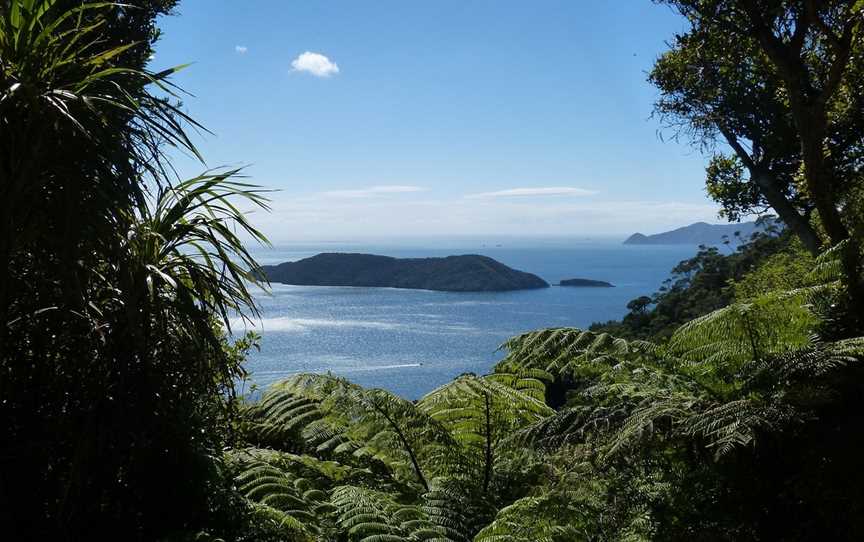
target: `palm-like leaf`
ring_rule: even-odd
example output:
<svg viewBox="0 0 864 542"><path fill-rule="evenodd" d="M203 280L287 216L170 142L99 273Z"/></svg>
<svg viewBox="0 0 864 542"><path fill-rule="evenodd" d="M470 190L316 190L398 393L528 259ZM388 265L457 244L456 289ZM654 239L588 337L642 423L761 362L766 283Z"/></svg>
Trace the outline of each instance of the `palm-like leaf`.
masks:
<svg viewBox="0 0 864 542"><path fill-rule="evenodd" d="M542 401L542 383L535 381L540 385L539 398L499 382L494 376L486 377L463 376L427 394L418 404L419 408L445 427L459 445L458 456L468 478L481 480L482 491L487 492L491 481L500 444L510 434L552 414L552 410ZM507 378L503 381L519 385L531 392L539 391L533 386L527 386L525 378ZM483 473L478 478L473 473Z"/></svg>
<svg viewBox="0 0 864 542"><path fill-rule="evenodd" d="M701 364L706 368L717 367L730 374L747 361L776 355L802 347L808 343L816 322L804 304L804 298L799 295L772 294L746 302L733 304L686 323L673 333L668 350L669 354Z"/></svg>
<svg viewBox="0 0 864 542"><path fill-rule="evenodd" d="M446 541L443 530L435 526L421 507L399 503L393 499L391 495L353 486L344 486L334 489L332 496L332 502L337 511L337 524L347 535L348 540L362 542L393 542L435 540Z"/></svg>
<svg viewBox="0 0 864 542"><path fill-rule="evenodd" d="M651 343L644 341L627 341L612 336L606 333L596 333L576 328L551 328L527 333L509 339L500 347L509 353L496 367L496 372L511 373L518 374L527 370L539 370L556 378L570 378L592 374L596 364L606 365L613 364L617 358L635 355L651 355L656 347Z"/></svg>
<svg viewBox="0 0 864 542"><path fill-rule="evenodd" d="M443 452L452 441L451 435L435 420L412 403L383 390L365 390L342 379L324 375L298 375L276 385L263 402L266 412L273 413L273 419L268 422L283 427L297 427L297 407L302 408L303 438L319 452L349 453L354 456L371 458L383 462L403 480L416 482L426 491L429 487L429 473L435 471L445 459ZM311 401L308 407L297 399Z"/></svg>
<svg viewBox="0 0 864 542"><path fill-rule="evenodd" d="M136 282L144 286L152 299L161 296L165 299L195 302L206 312L220 315L227 326L231 315L237 311L244 317L258 315L249 285L264 286L259 266L238 236L238 229L260 243L267 244L266 238L249 223L245 213L237 207L245 201L266 211L267 201L260 188L234 180L240 170L230 170L225 172L206 174L160 190L152 206L145 203L139 206L137 216L132 218L130 230L126 238L126 251L130 256L130 270Z"/></svg>
<svg viewBox="0 0 864 542"><path fill-rule="evenodd" d="M161 176L163 163L160 145L164 143L182 148L200 158L198 152L183 128L183 122L204 129L164 96L176 98L179 91L167 78L183 66L154 73L114 64L135 43L105 48L100 33L121 4L110 2L90 2L58 13L55 0L12 0L9 7L0 17L0 107L24 107L32 114L56 119L60 126L66 124L81 137L97 140L104 137L129 136L129 150L136 165ZM111 134L113 116L129 124L120 132ZM137 91L148 85L156 86L164 97Z"/></svg>

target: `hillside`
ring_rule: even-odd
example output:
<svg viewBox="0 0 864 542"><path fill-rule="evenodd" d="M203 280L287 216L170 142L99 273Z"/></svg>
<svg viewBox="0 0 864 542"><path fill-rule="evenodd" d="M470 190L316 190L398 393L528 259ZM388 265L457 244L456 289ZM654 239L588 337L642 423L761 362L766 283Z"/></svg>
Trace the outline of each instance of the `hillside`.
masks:
<svg viewBox="0 0 864 542"><path fill-rule="evenodd" d="M624 244L640 245L655 244L669 244L718 245L723 243L727 237L734 245L749 240L753 233L764 230L763 226L754 221L741 223L723 224L710 224L703 222L699 222L669 231L651 235L647 235L640 233L635 233L625 240ZM735 232L739 232L741 241L736 242Z"/></svg>
<svg viewBox="0 0 864 542"><path fill-rule="evenodd" d="M442 258L418 258L402 259L378 255L345 253L324 253L294 262L287 262L273 266L263 266L262 271L271 282L300 285L385 287L447 291L501 291L543 288L550 286L544 280L532 274L513 269L491 258L478 255L461 255Z"/></svg>

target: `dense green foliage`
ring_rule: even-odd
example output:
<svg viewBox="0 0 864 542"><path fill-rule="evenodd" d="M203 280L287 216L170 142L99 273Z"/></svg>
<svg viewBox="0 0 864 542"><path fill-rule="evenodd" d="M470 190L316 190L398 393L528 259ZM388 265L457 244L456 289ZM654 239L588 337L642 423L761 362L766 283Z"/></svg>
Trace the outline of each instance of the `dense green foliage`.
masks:
<svg viewBox="0 0 864 542"><path fill-rule="evenodd" d="M861 327L864 301L860 239L864 234L861 202L864 113L864 4L859 0L763 0L656 0L677 10L687 19L688 30L675 36L670 49L658 59L648 79L662 92L654 110L679 135L687 135L703 149L714 151L705 179L709 195L724 207L722 213L733 219L772 208L812 254L842 243L844 253L841 260L849 296L846 319Z"/></svg>
<svg viewBox="0 0 864 542"><path fill-rule="evenodd" d="M857 213L848 208L861 181L861 134L864 129L864 73L860 59L864 49L863 5L858 0L775 0L755 2L744 0L658 0L678 10L689 22L689 30L675 36L671 49L658 59L649 78L662 93L655 110L670 125L708 149L719 139L727 144L731 153L716 152L707 169L707 186L710 195L723 205L723 213L734 218L771 207L813 253L822 245L810 218L814 211L832 246L856 233ZM838 209L845 202L845 213Z"/></svg>
<svg viewBox="0 0 864 542"><path fill-rule="evenodd" d="M235 172L212 173L180 184L171 178L164 152L173 146L197 154L183 129L191 121L181 111L167 72L150 73L144 65L157 34L152 19L174 5L169 1L140 2L135 6L40 0L8 0L0 8L0 255L6 263L0 276L0 398L0 531L18 540L150 539L199 521L209 506L214 454L228 441L227 425L232 409L230 397L248 341L230 347L221 327L228 311L255 314L248 287L255 265L235 232L259 235L230 202L239 199L256 206L264 203L257 191L230 180Z"/></svg>
<svg viewBox="0 0 864 542"><path fill-rule="evenodd" d="M734 300L742 300L779 289L791 290L800 286L813 264L813 259L792 236L791 232L773 229L767 233L757 234L748 242L739 245L733 250L727 245L721 247L701 246L696 255L679 263L659 291L650 296L642 296L631 301L627 307L630 311L622 320L592 324L590 330L607 332L621 337L662 340L671 335L677 327L695 318L725 306Z"/></svg>
<svg viewBox="0 0 864 542"><path fill-rule="evenodd" d="M708 168L708 189L731 218L770 206L789 227L736 248L706 248L677 266L664 290L632 301L625 319L587 329L539 329L506 341L506 355L487 376L463 375L414 402L329 375L296 375L269 388L258 401L238 401L233 391L254 336L227 341L228 315L256 316L250 288L262 274L236 232L264 241L236 205L267 207L260 190L236 180L236 171L211 172L185 182L173 178L165 152L173 146L198 155L184 130L190 124L167 72L151 73L145 68L157 35L154 19L174 6L172 0L90 4L59 0L5 0L0 21L0 254L7 262L0 283L0 532L16 540L348 541L801 540L859 540L864 538L864 474L859 467L864 427L859 410L864 391L861 254L861 42L863 2L669 0L691 24L650 74L662 93L657 111L703 142L721 134L736 154L715 156Z"/></svg>

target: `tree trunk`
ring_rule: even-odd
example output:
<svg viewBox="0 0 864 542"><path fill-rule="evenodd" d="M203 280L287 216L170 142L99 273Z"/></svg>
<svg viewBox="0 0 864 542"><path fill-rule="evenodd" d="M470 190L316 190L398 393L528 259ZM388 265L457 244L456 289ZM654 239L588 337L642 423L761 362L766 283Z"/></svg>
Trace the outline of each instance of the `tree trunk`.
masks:
<svg viewBox="0 0 864 542"><path fill-rule="evenodd" d="M775 67L787 90L791 112L801 146L805 183L832 246L847 241L841 257L845 284L852 302L851 313L858 320L864 306L864 287L861 280L861 266L858 240L851 237L841 215L836 172L825 148L829 125L827 108L832 96L839 86L849 63L856 32L859 24L853 11L848 13L850 19L845 22L841 35L837 35L823 23L822 27L830 44L832 61L823 80L814 82L801 48L806 30L801 33L801 39L787 43L775 34L771 25L765 21L757 3L742 2L741 6L752 24L751 32ZM811 9L810 17L819 22L820 14Z"/></svg>
<svg viewBox="0 0 864 542"><path fill-rule="evenodd" d="M837 202L836 179L831 167L826 160L824 145L827 121L826 115L821 108L794 103L799 100L792 99L793 112L800 137L805 180L808 190L832 245L836 245L849 237L848 231L842 220Z"/></svg>
<svg viewBox="0 0 864 542"><path fill-rule="evenodd" d="M832 246L845 242L841 255L841 261L844 273L844 282L852 303L851 314L856 316L855 328L860 328L862 324L860 315L864 312L864 287L861 270L860 248L858 240L851 236L843 221L838 199L839 195L836 173L829 161L824 145L827 135L827 114L820 104L802 104L803 96L797 95L790 99L801 142L804 176L808 191Z"/></svg>
<svg viewBox="0 0 864 542"><path fill-rule="evenodd" d="M805 217L800 214L798 210L787 197L778 187L775 176L764 167L757 163L740 143L733 133L722 124L718 122L718 128L741 161L749 171L751 180L785 224L792 229L802 242L808 251L815 256L819 254L822 244L816 232Z"/></svg>
<svg viewBox="0 0 864 542"><path fill-rule="evenodd" d="M485 414L485 462L483 488L484 493L488 491L488 487L491 480L492 467L493 463L492 445L491 424L490 397L488 392L484 392Z"/></svg>
<svg viewBox="0 0 864 542"><path fill-rule="evenodd" d="M758 186L761 193L781 219L796 235L808 251L815 256L819 254L822 244L816 232L805 217L801 215L795 207L777 187L773 179L769 174L757 171L751 171L751 179Z"/></svg>

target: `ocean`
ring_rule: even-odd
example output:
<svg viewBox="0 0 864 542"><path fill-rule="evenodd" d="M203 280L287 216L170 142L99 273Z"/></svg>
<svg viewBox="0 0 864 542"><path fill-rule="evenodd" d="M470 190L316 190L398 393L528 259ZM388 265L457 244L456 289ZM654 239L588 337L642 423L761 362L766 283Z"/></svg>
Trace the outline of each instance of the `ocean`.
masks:
<svg viewBox="0 0 864 542"><path fill-rule="evenodd" d="M401 257L432 257L456 254L483 254L514 268L536 274L553 285L566 278L588 278L611 282L615 288L582 288L553 286L547 289L504 292L457 293L385 288L272 285L272 292L256 294L262 317L251 329L262 335L260 351L252 351L246 366L251 374L250 382L261 388L297 372L334 373L366 387L383 387L409 399L416 399L464 372L486 374L503 355L497 348L510 336L534 329L562 326L587 327L593 322L622 318L627 312L626 305L633 298L655 292L678 262L695 254L698 248L691 245L645 246L622 245L620 240L509 240L495 241L447 240L366 244L336 243L275 246L253 252L262 265L297 260L323 252L359 252ZM241 321L232 321L235 334L245 329Z"/></svg>

